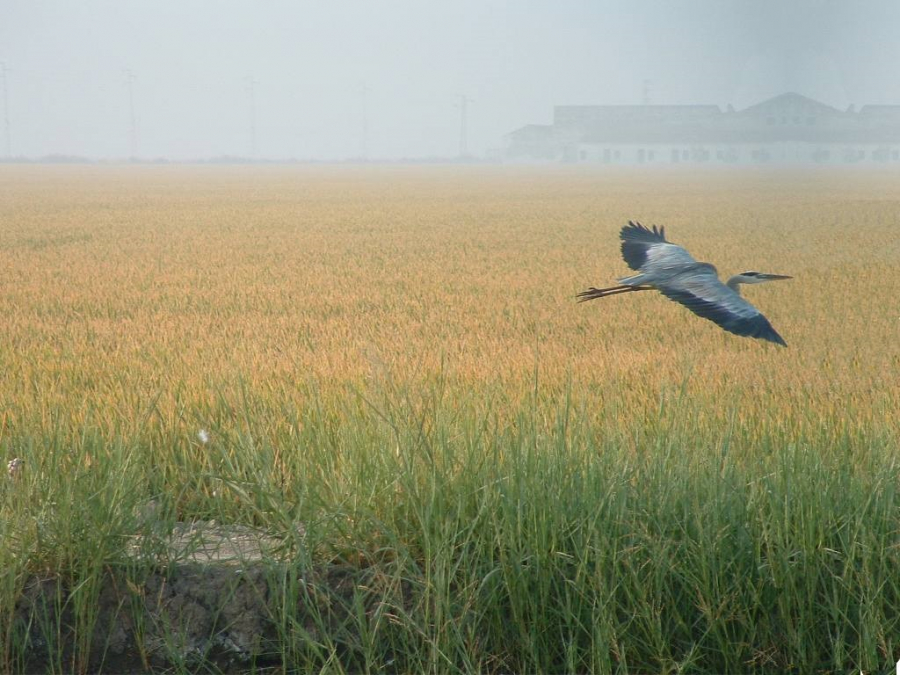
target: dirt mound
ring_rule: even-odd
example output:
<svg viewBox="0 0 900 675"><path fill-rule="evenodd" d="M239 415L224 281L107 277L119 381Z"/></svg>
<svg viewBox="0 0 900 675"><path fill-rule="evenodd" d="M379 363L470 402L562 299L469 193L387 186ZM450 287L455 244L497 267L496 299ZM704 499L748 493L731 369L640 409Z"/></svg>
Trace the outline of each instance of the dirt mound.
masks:
<svg viewBox="0 0 900 675"><path fill-rule="evenodd" d="M86 623L74 614L73 585L62 578L29 580L17 603L13 632L20 649L21 667L30 672L44 672L50 659L63 658L62 667L89 672L140 672L152 667L213 663L222 670L240 670L252 660L257 665L280 660L282 652L274 598L279 598L284 579L278 568L284 569L288 561L280 543L249 528L202 523L178 523L173 530L167 546L160 549L147 540L136 538L131 551L135 557L155 555L154 565L145 566L138 582L131 573L108 571L97 596L89 642L84 634ZM341 593L340 577L333 570L323 574L309 573L297 581L306 591L297 598L300 603ZM313 636L317 629L311 620L304 629ZM305 608L299 607L296 614L303 617Z"/></svg>

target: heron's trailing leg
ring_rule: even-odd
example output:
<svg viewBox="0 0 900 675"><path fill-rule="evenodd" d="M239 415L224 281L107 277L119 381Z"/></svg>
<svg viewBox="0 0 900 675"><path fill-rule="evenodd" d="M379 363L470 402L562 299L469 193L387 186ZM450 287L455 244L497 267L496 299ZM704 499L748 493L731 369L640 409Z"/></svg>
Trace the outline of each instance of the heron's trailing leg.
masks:
<svg viewBox="0 0 900 675"><path fill-rule="evenodd" d="M649 290L653 290L653 286L637 286L622 285L600 289L592 287L577 294L578 303L590 300L609 296L622 293Z"/></svg>

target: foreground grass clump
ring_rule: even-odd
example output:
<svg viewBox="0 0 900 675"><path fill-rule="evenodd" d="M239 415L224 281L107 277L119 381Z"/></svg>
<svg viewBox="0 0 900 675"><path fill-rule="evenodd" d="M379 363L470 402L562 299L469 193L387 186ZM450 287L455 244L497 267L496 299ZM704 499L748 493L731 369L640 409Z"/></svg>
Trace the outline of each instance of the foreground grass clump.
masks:
<svg viewBox="0 0 900 675"><path fill-rule="evenodd" d="M26 580L35 574L60 574L77 592L65 598L83 641L56 668L67 672L97 649L96 602L109 569L139 585L153 564L130 553L131 534L148 531L140 512L151 499L157 503L156 528L187 516L254 525L289 547L288 557L270 561L270 578L281 590L267 617L281 636L277 656L287 666L356 672L389 665L402 672L660 672L807 672L884 667L898 650L900 588L896 438L863 429L829 438L826 431L786 443L777 428L698 430L696 404L675 397L644 434L628 438L590 420L579 397L542 400L505 419L476 400L448 401L437 388L426 392L390 391L313 413L307 409L295 440L277 440L243 426L214 430L207 446L185 437L164 449L157 442L168 430L161 426L130 442L157 452L128 451L125 439L71 438L43 450L46 461L3 490L4 626L7 664L26 663L28 645L9 611ZM277 412L252 399L244 400L246 418L264 422ZM329 584L328 568L339 571L345 585Z"/></svg>
<svg viewBox="0 0 900 675"><path fill-rule="evenodd" d="M897 487L900 330L888 279L900 274L894 174L651 174L433 169L42 169L0 171L0 266L0 448L3 460L25 459L17 476L0 484L0 670L114 671L126 661L138 668L162 648L175 668L194 673L207 655L184 652L174 624L150 625L143 609L165 576L176 579L179 561L167 559L166 537L178 520L252 526L282 544L259 564L267 580L266 629L273 637L246 663L331 672L808 672L889 669L898 656L900 535ZM671 238L728 274L746 269L792 274L797 280L746 292L791 344L787 350L731 336L656 296L575 306L574 292L623 273L615 233L628 218L664 224ZM110 596L136 642L134 654L113 654ZM28 615L35 579L46 585L57 606Z"/></svg>

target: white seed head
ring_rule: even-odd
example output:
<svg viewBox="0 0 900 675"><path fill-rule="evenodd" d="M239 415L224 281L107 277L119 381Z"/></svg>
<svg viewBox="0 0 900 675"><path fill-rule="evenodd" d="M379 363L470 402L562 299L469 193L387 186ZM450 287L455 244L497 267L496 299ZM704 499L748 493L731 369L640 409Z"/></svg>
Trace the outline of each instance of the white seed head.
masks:
<svg viewBox="0 0 900 675"><path fill-rule="evenodd" d="M8 474L10 478L14 478L21 473L24 464L24 460L20 458L15 458L7 463Z"/></svg>
<svg viewBox="0 0 900 675"><path fill-rule="evenodd" d="M204 429L200 429L198 433L198 438L202 444L207 444L209 441L209 433Z"/></svg>

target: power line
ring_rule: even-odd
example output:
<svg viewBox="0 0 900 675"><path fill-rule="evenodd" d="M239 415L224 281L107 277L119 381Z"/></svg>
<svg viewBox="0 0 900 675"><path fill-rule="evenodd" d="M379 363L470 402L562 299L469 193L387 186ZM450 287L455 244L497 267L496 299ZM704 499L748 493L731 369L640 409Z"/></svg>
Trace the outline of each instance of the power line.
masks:
<svg viewBox="0 0 900 675"><path fill-rule="evenodd" d="M130 143L130 158L134 160L137 156L137 133L133 91L133 83L136 78L131 69L126 69L124 72L129 104L129 119L130 125L129 129Z"/></svg>
<svg viewBox="0 0 900 675"><path fill-rule="evenodd" d="M5 62L0 62L0 76L2 76L3 109L4 119L5 154L7 158L12 158L10 127L8 101L8 85L7 87L8 71Z"/></svg>
<svg viewBox="0 0 900 675"><path fill-rule="evenodd" d="M460 127L459 150L459 157L468 157L468 142L467 119L467 104L474 101L464 94L459 95L460 102L459 106L460 110Z"/></svg>
<svg viewBox="0 0 900 675"><path fill-rule="evenodd" d="M367 94L371 91L364 81L361 91L362 119L361 155L362 160L368 160L368 122L367 99Z"/></svg>
<svg viewBox="0 0 900 675"><path fill-rule="evenodd" d="M254 159L257 157L257 142L256 119L255 92L255 86L260 83L251 76L247 76L248 92L250 135L250 157Z"/></svg>

